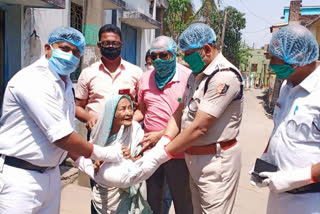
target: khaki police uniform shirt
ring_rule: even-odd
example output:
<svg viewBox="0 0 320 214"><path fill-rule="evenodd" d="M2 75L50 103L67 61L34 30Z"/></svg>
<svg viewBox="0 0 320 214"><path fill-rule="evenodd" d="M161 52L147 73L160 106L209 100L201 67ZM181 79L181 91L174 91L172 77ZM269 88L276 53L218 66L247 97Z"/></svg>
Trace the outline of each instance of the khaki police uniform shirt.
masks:
<svg viewBox="0 0 320 214"><path fill-rule="evenodd" d="M188 80L187 87L182 101L184 106L181 124L182 131L184 129L192 123L198 110L202 111L217 118L217 119L209 129L207 133L199 137L193 144L193 146L199 146L208 145L213 143L231 140L237 137L239 133L239 129L242 116L243 106L243 98L236 100L234 100L238 95L240 91L240 82L235 74L227 68L231 67L239 71L234 65L232 65L220 52L215 59L211 62L203 72L197 75L191 74ZM220 71L214 75L212 79L209 81L208 88L204 95L204 88L207 77L219 67Z"/></svg>

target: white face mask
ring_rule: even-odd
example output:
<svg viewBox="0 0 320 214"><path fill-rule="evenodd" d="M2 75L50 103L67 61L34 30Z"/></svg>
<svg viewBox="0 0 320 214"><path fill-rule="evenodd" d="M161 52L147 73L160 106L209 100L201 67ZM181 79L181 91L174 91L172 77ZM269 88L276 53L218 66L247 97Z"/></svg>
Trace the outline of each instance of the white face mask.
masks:
<svg viewBox="0 0 320 214"><path fill-rule="evenodd" d="M152 65L146 65L146 69L149 70L153 70L154 68L154 66Z"/></svg>

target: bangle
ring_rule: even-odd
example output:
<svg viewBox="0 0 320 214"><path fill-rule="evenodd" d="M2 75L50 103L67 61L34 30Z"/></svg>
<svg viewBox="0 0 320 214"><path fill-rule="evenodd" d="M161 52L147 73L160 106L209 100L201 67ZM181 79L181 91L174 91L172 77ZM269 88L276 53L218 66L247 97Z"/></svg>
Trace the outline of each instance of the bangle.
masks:
<svg viewBox="0 0 320 214"><path fill-rule="evenodd" d="M170 158L174 158L174 156L168 151L166 147L168 146L166 144L164 148L164 149L167 154Z"/></svg>
<svg viewBox="0 0 320 214"><path fill-rule="evenodd" d="M87 155L85 158L90 158L92 155L94 151L94 145L90 143L92 147L91 151L88 157Z"/></svg>
<svg viewBox="0 0 320 214"><path fill-rule="evenodd" d="M167 135L163 135L163 137L165 137L169 139L171 142L173 139L173 138Z"/></svg>

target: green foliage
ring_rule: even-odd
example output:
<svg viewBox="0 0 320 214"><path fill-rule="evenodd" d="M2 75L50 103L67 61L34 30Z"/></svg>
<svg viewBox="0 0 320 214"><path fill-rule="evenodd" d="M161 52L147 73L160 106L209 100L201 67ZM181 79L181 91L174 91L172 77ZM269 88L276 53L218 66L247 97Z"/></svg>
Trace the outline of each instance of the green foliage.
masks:
<svg viewBox="0 0 320 214"><path fill-rule="evenodd" d="M171 37L176 41L184 29L188 28L187 27L190 23L192 19L192 7L190 1L191 0L170 0L168 1L169 5L168 9L165 10L164 15L163 22L164 20L164 30L166 35Z"/></svg>
<svg viewBox="0 0 320 214"><path fill-rule="evenodd" d="M217 42L216 44L218 49L220 48L224 17L224 11L217 8L214 0L204 0L200 9L194 13L193 12L190 0L168 0L169 6L164 13L164 27L165 35L170 36L176 41L182 32L193 22L202 22L211 26L214 30L217 36ZM245 28L246 24L246 21L244 17L244 13L239 12L238 10L232 7L228 7L224 10L228 10L227 23L226 25L224 42L223 53L232 63L238 66L248 58L249 48L241 42L242 36L241 30Z"/></svg>

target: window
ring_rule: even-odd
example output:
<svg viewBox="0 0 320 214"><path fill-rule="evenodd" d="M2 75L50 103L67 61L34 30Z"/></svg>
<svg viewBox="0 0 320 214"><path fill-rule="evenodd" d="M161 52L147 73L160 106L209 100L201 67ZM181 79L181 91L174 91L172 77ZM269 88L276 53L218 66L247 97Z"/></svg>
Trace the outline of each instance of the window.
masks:
<svg viewBox="0 0 320 214"><path fill-rule="evenodd" d="M251 70L252 72L256 72L257 70L257 64L255 63L256 64L251 64Z"/></svg>
<svg viewBox="0 0 320 214"><path fill-rule="evenodd" d="M83 12L83 7L80 5L76 4L72 2L71 3L71 17L70 15L71 20L70 22L72 27L82 32L82 28Z"/></svg>
<svg viewBox="0 0 320 214"><path fill-rule="evenodd" d="M83 8L82 6L75 3L71 2L71 12L70 19L71 27L72 27L82 32L83 14ZM70 76L72 81L75 82L76 82L80 74L81 70L81 61L80 64L76 71L72 73L71 74Z"/></svg>

